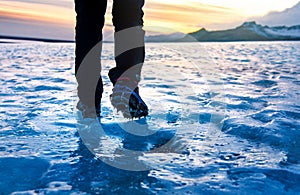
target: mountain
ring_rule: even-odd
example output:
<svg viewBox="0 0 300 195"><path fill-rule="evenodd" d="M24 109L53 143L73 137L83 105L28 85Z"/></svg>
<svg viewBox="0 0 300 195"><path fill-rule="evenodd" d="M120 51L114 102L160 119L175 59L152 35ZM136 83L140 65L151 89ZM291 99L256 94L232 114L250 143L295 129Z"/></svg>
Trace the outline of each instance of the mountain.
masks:
<svg viewBox="0 0 300 195"><path fill-rule="evenodd" d="M178 40L184 38L186 34L177 32L178 33L174 33L165 35L166 34L158 35L146 36L145 39L146 42L173 42Z"/></svg>
<svg viewBox="0 0 300 195"><path fill-rule="evenodd" d="M285 10L281 12L271 12L266 15L262 17L257 18L253 18L250 20L254 20L261 24L265 25L274 26L281 26L285 25L288 26L299 25L300 23L300 1L299 3L292 7Z"/></svg>
<svg viewBox="0 0 300 195"><path fill-rule="evenodd" d="M291 26L291 27L282 26L272 27L260 25L255 22L246 22L239 26L234 29L225 30L217 31L208 31L204 28L192 33L187 34L184 38L177 40L182 42L199 41L207 42L210 41L262 41L285 40L300 40L300 25Z"/></svg>

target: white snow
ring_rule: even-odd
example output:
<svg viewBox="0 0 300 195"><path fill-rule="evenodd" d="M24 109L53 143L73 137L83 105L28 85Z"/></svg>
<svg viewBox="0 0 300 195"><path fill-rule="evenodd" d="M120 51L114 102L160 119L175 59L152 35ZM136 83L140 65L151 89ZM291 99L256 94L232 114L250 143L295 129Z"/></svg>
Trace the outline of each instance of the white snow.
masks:
<svg viewBox="0 0 300 195"><path fill-rule="evenodd" d="M300 29L294 29L288 30L287 28L279 29L270 28L266 28L265 31L269 34L280 36L287 36L296 37L300 37Z"/></svg>

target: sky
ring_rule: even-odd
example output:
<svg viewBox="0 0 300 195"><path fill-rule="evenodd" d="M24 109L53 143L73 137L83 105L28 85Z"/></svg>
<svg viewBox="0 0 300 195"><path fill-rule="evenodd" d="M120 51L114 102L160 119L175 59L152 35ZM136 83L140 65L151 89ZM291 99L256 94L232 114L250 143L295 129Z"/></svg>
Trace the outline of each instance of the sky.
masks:
<svg viewBox="0 0 300 195"><path fill-rule="evenodd" d="M160 34L165 33L179 32L188 33L198 30L203 27L209 30L218 30L231 28L241 24L248 19L265 15L272 11L282 11L293 6L299 2L299 0L207 0L145 0L144 12L145 30L150 34L156 33ZM65 39L72 40L74 36L75 16L73 0L0 0L0 35L27 36L31 37L48 38ZM105 36L110 36L113 31L111 20L111 10L112 0L109 0L106 16L106 24L104 30Z"/></svg>

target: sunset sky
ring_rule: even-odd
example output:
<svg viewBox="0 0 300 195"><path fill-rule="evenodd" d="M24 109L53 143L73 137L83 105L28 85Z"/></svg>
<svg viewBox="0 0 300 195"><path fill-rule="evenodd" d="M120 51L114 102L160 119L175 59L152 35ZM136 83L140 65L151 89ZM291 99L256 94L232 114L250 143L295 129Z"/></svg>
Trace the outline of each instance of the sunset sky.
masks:
<svg viewBox="0 0 300 195"><path fill-rule="evenodd" d="M272 11L280 11L293 6L299 2L299 0L220 0L147 0L144 9L145 15L144 19L145 23L145 29L149 32L169 33L174 32L183 32L185 33L195 31L203 27L210 30L224 29L234 27L252 17L262 16ZM0 0L0 35L28 36L35 37L42 37L62 39L73 39L74 35L75 17L73 0ZM109 0L109 5L107 11L105 33L108 34L112 32L111 17L111 8L112 0Z"/></svg>

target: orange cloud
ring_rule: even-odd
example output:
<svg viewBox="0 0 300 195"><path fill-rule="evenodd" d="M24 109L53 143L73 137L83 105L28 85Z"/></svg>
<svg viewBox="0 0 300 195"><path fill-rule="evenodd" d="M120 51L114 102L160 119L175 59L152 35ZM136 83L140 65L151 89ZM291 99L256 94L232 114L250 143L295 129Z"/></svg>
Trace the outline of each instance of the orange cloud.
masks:
<svg viewBox="0 0 300 195"><path fill-rule="evenodd" d="M0 3L0 20L5 20L5 18L17 19L21 21L37 21L56 24L59 25L66 25L70 26L74 24L74 19L75 15L71 9L50 5L42 4L38 4L18 2L13 2L3 1L1 2Z"/></svg>
<svg viewBox="0 0 300 195"><path fill-rule="evenodd" d="M157 2L153 1L146 4L145 9L145 22L146 26L158 26L165 27L174 28L174 31L189 32L197 30L201 27L206 27L213 22L227 23L237 17L236 10L230 8L219 6L208 5L196 2L191 3L187 4L180 3L174 4L169 4L162 2Z"/></svg>

